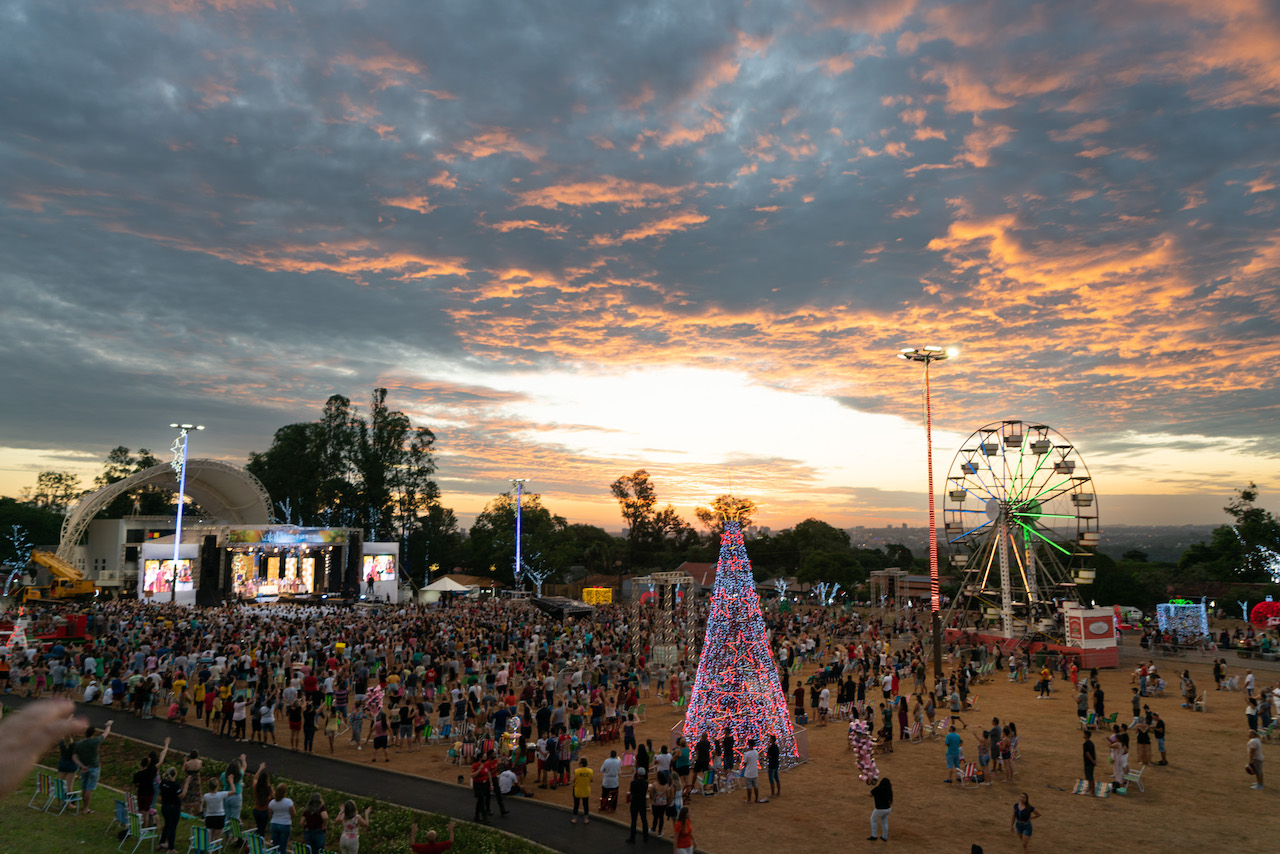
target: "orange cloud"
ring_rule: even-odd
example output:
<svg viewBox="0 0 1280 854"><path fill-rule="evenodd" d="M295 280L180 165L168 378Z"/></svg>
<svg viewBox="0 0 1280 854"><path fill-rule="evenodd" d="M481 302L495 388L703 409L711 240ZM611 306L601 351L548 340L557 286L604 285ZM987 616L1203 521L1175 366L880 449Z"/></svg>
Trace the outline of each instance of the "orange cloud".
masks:
<svg viewBox="0 0 1280 854"><path fill-rule="evenodd" d="M1050 131L1048 135L1053 141L1073 141L1078 140L1085 136L1104 132L1110 128L1110 122L1103 118L1098 118L1080 122L1065 130Z"/></svg>
<svg viewBox="0 0 1280 854"><path fill-rule="evenodd" d="M678 124L658 136L658 145L663 148L683 145L698 142L708 136L723 133L725 129L719 118L712 116L696 127L688 128Z"/></svg>
<svg viewBox="0 0 1280 854"><path fill-rule="evenodd" d="M880 35L897 29L913 13L918 0L867 0L863 2L849 3L842 0L810 0L810 4L826 27L843 29L861 35Z"/></svg>
<svg viewBox="0 0 1280 854"><path fill-rule="evenodd" d="M595 235L591 241L594 245L615 245L655 237L665 236L669 234L688 230L707 221L708 217L695 211L684 211L675 213L643 224L637 228L626 231L617 236Z"/></svg>
<svg viewBox="0 0 1280 854"><path fill-rule="evenodd" d="M342 54L335 58L334 64L349 67L365 75L374 77L378 81L375 90L380 91L395 86L404 85L409 77L422 76L426 70L416 61L396 54L384 45L377 45L378 53L370 56L359 56L349 53Z"/></svg>
<svg viewBox="0 0 1280 854"><path fill-rule="evenodd" d="M919 127L913 131L912 138L918 141L922 141L934 139L946 141L947 137L945 132L941 130L928 127Z"/></svg>
<svg viewBox="0 0 1280 854"><path fill-rule="evenodd" d="M411 210L424 214L430 213L435 210L435 206L430 204L429 199L425 196L401 196L403 197L385 198L379 199L380 203L384 205Z"/></svg>
<svg viewBox="0 0 1280 854"><path fill-rule="evenodd" d="M222 13L235 12L243 12L255 9L263 9L276 8L277 4L274 0L127 0L124 7L152 14L170 14L197 15L210 11Z"/></svg>
<svg viewBox="0 0 1280 854"><path fill-rule="evenodd" d="M1016 103L1011 99L998 94L987 84L979 79L975 71L967 66L959 64L936 63L921 75L925 81L939 83L946 87L946 108L948 112L971 112L978 113L991 110L1006 109Z"/></svg>
<svg viewBox="0 0 1280 854"><path fill-rule="evenodd" d="M810 157L817 153L818 149L811 141L807 133L801 132L793 135L793 142L790 144L782 144L781 147L793 160L798 160Z"/></svg>
<svg viewBox="0 0 1280 854"><path fill-rule="evenodd" d="M609 176L603 176L595 180L555 184L545 187L516 193L520 205L555 209L561 206L578 207L606 204L617 205L623 210L677 204L692 185L669 187L649 182L640 182Z"/></svg>
<svg viewBox="0 0 1280 854"><path fill-rule="evenodd" d="M428 180L428 184L434 186L446 189L453 189L457 187L457 179L447 170L442 170Z"/></svg>
<svg viewBox="0 0 1280 854"><path fill-rule="evenodd" d="M1204 24L1191 30L1192 43L1189 49L1171 52L1164 67L1165 73L1188 82L1194 95L1216 106L1237 106L1249 104L1280 105L1280 12L1271 0L1224 0L1205 4L1197 0L1144 0L1150 5L1168 9Z"/></svg>
<svg viewBox="0 0 1280 854"><path fill-rule="evenodd" d="M476 160L502 153L516 154L532 162L539 162L545 154L544 148L524 142L516 137L508 128L494 128L481 133L474 137L456 144L455 148Z"/></svg>
<svg viewBox="0 0 1280 854"><path fill-rule="evenodd" d="M535 220L527 219L525 220L506 220L487 225L487 227L504 233L519 230L536 230L560 238L568 232L568 226L561 224L548 224Z"/></svg>
<svg viewBox="0 0 1280 854"><path fill-rule="evenodd" d="M853 69L854 65L853 58L846 53L822 60L818 64L826 76L833 78Z"/></svg>
<svg viewBox="0 0 1280 854"><path fill-rule="evenodd" d="M106 222L103 228L114 233L128 234L183 250L202 253L237 264L254 267L269 271L298 273L333 272L365 285L367 275L382 274L401 281L450 276L467 276L471 271L463 258L448 256L431 256L418 253L385 248L371 240L321 241L308 244L284 244L265 246L225 247L199 244L191 240L137 230L119 222Z"/></svg>
<svg viewBox="0 0 1280 854"><path fill-rule="evenodd" d="M651 102L655 96L655 92L651 84L644 83L638 92L623 102L624 109L634 112L638 111L646 104Z"/></svg>
<svg viewBox="0 0 1280 854"><path fill-rule="evenodd" d="M1012 139L1014 132L1012 128L1004 125L988 125L975 118L975 129L964 137L964 149L955 159L960 162L966 162L977 168L984 168L990 165L990 156L992 151Z"/></svg>

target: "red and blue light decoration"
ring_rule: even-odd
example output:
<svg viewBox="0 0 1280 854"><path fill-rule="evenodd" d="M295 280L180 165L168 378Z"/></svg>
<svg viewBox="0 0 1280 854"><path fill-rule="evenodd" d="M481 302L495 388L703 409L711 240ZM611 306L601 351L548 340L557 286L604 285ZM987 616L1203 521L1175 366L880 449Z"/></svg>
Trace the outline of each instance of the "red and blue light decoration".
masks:
<svg viewBox="0 0 1280 854"><path fill-rule="evenodd" d="M727 729L733 734L734 754L740 756L752 739L763 754L771 736L776 736L783 765L788 767L799 758L787 704L770 651L758 597L739 522L726 519L702 653L684 725L683 735L691 745L705 732L712 741L721 739Z"/></svg>

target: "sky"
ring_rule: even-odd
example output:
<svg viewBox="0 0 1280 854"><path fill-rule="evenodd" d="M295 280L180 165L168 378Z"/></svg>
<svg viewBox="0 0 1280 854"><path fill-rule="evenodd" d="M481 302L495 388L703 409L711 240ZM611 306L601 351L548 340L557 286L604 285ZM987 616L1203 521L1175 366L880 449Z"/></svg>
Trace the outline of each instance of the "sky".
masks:
<svg viewBox="0 0 1280 854"><path fill-rule="evenodd" d="M794 2L292 2L284 0L0 0L0 395L0 493L15 495L43 469L75 470L88 486L112 446L166 450L174 420L205 424L190 452L241 463L282 425L315 418L332 393L365 405L373 387L389 388L389 403L435 431L443 498L465 521L518 476L570 521L622 527L608 484L640 467L682 512L731 490L760 504L759 522L780 529L811 515L839 525L925 523L923 370L894 357L900 348L939 344L961 351L931 371L936 477L943 479L976 429L1009 418L1050 425L1073 445L1094 479L1102 525L1216 523L1234 489L1256 480L1265 506L1280 508L1277 370L1280 256L1280 9L1264 0L1039 3L798 0Z"/></svg>

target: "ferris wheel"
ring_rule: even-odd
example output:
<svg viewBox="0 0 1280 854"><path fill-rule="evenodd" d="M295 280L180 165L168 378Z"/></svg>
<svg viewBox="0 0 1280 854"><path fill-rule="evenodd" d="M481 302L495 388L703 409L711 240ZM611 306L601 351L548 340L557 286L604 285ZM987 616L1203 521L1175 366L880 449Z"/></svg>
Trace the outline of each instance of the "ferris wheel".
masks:
<svg viewBox="0 0 1280 854"><path fill-rule="evenodd" d="M998 622L1001 636L1009 638L1035 630L1057 635L1055 613L1063 600L1079 601L1078 585L1093 583L1094 571L1088 567L1100 538L1097 499L1089 473L1076 448L1059 433L1046 425L1010 420L988 424L973 433L958 452L948 473L944 504L945 537L953 566L963 572L961 592L951 607L977 611L990 623Z"/></svg>

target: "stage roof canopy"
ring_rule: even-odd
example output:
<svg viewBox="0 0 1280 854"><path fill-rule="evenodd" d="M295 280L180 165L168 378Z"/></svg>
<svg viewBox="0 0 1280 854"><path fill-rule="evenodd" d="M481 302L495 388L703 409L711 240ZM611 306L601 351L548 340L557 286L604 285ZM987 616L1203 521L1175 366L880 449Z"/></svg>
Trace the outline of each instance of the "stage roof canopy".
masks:
<svg viewBox="0 0 1280 854"><path fill-rule="evenodd" d="M221 461L205 459L192 459L187 462L186 493L218 522L242 525L267 525L272 523L271 500L261 482L244 468ZM177 474L169 463L161 463L87 495L67 514L62 527L58 555L65 560L83 537L90 521L117 496L142 486L153 485L177 491Z"/></svg>

